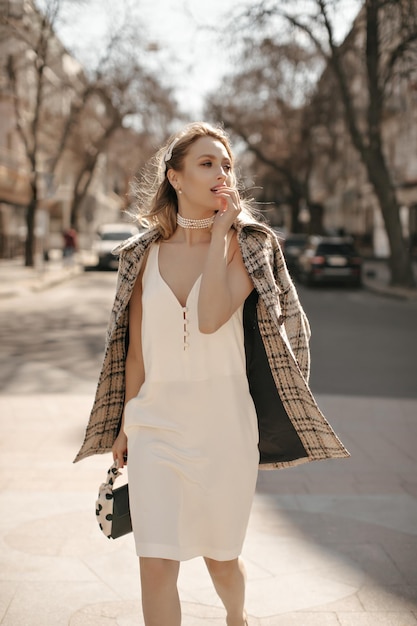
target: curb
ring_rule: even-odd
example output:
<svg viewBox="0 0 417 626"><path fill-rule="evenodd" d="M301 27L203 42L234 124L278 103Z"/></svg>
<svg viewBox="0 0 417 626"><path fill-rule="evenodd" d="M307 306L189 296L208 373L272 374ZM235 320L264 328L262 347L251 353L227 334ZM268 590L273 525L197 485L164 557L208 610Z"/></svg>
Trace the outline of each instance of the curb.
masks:
<svg viewBox="0 0 417 626"><path fill-rule="evenodd" d="M34 292L40 292L59 284L65 281L76 277L83 273L83 268L79 266L74 267L66 269L58 276L52 276L46 280L42 280L38 283L35 283L30 289Z"/></svg>
<svg viewBox="0 0 417 626"><path fill-rule="evenodd" d="M371 284L363 282L363 287L367 290L375 294L382 296L404 301L405 300L410 301L417 300L417 289L409 289L398 287L394 287Z"/></svg>

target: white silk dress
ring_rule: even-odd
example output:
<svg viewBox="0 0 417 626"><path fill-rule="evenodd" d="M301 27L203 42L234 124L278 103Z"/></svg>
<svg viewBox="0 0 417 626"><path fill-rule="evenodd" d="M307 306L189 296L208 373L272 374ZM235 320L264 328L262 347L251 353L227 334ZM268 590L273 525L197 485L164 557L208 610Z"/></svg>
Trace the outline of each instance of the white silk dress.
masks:
<svg viewBox="0 0 417 626"><path fill-rule="evenodd" d="M201 276L195 282L183 308L159 272L159 243L151 247L143 277L143 307L142 334L145 381L136 397L127 402L125 413L125 429L128 439L128 469L130 504L136 551L139 556L164 558L180 561L200 556L222 561L236 558L241 553L255 488L259 461L257 416L249 390L246 372L242 318L243 306L215 333L203 334L198 330L197 307Z"/></svg>

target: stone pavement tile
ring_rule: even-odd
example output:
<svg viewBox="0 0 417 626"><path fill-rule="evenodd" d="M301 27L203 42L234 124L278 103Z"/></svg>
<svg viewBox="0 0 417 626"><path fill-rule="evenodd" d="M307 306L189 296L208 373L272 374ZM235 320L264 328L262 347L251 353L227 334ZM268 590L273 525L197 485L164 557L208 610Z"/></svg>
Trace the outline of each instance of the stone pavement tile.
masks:
<svg viewBox="0 0 417 626"><path fill-rule="evenodd" d="M344 459L341 461L321 461L316 465L322 465L321 469L326 471L313 470L314 464L307 464L303 466L291 468L287 468L278 472L272 471L260 471L258 476L257 487L258 492L281 495L309 494L314 493L319 489L322 494L328 493L349 494L357 493L356 482L352 473L346 471L349 468L344 464L348 463L352 468L352 459ZM333 471L340 464L345 465L345 471L342 473ZM314 473L313 477L311 473L312 469Z"/></svg>
<svg viewBox="0 0 417 626"><path fill-rule="evenodd" d="M387 546L389 539L381 543L356 543L339 547L341 551L364 572L365 578L365 584L378 579L378 584L382 586L399 585L406 585L408 581L387 552Z"/></svg>
<svg viewBox="0 0 417 626"><path fill-rule="evenodd" d="M282 514L282 510L286 508L293 508L297 510L299 507L296 495L286 495L280 496L270 495L257 488L256 497L253 503L249 525L257 528L259 532L275 533L280 537L291 536L300 534L296 527L286 514ZM283 498L286 505L281 508L276 502L282 502Z"/></svg>
<svg viewBox="0 0 417 626"><path fill-rule="evenodd" d="M363 605L361 603L356 593L351 595L327 604L321 605L316 607L312 607L308 610L311 612L316 612L326 614L332 614L347 613L352 612L359 613L364 611Z"/></svg>
<svg viewBox="0 0 417 626"><path fill-rule="evenodd" d="M119 597L128 600L135 598L140 599L140 592L139 569L138 559L135 552L132 534L122 538L122 543L110 541L103 536L103 540L115 544L111 552L91 552L83 559L85 563L91 571L96 579L104 583L107 587L112 589Z"/></svg>
<svg viewBox="0 0 417 626"><path fill-rule="evenodd" d="M273 522L274 517L271 513L283 518L287 518L287 527L294 533L302 533L313 539L330 543L337 541L359 543L373 542L377 540L382 540L390 530L403 534L405 540L411 540L417 533L417 503L415 499L405 494L373 495L308 495L300 494L293 498L289 496L271 496L264 494L260 494L269 504L270 517Z"/></svg>
<svg viewBox="0 0 417 626"><path fill-rule="evenodd" d="M178 584L180 596L182 601L194 604L200 602L205 605L219 608L223 607L214 589L212 582L205 564L202 558L197 558L181 563Z"/></svg>
<svg viewBox="0 0 417 626"><path fill-rule="evenodd" d="M0 581L0 623L2 623L2 620L8 609L15 595L18 588L18 583L15 581L7 581Z"/></svg>
<svg viewBox="0 0 417 626"><path fill-rule="evenodd" d="M90 553L114 551L120 545L106 539L99 530L95 517L94 496L85 493L37 492L22 492L12 493L4 492L1 498L6 510L13 511L13 516L3 516L0 520L0 534L6 546L38 556L83 556Z"/></svg>
<svg viewBox="0 0 417 626"><path fill-rule="evenodd" d="M259 620L259 626L340 626L337 615L334 613L313 613L300 611L295 613L267 617ZM251 621L248 626L252 626Z"/></svg>
<svg viewBox="0 0 417 626"><path fill-rule="evenodd" d="M249 580L247 591L247 607L250 613L255 615L260 619L273 615L280 615L300 611L310 611L316 606L329 603L336 600L341 599L356 592L357 586L346 583L340 582L328 576L324 572L316 573L306 571L288 575L284 572L281 576L275 576L265 580Z"/></svg>
<svg viewBox="0 0 417 626"><path fill-rule="evenodd" d="M68 626L69 620L74 611L86 605L118 599L110 588L96 582L92 583L72 581L70 585L67 581L59 581L49 581L27 582L21 583L11 603L5 616L1 622L2 626Z"/></svg>
<svg viewBox="0 0 417 626"><path fill-rule="evenodd" d="M359 495L298 495L298 508L290 508L285 505L285 496L277 496L275 504L278 510L281 506L284 510L291 511L287 513L295 519L297 510L304 513L318 514L324 518L330 515L334 516L337 521L340 517L341 522L349 520L373 524L377 527L391 529L410 535L417 535L417 501L406 494L397 494ZM312 532L320 532L320 525L316 524ZM299 515L300 525L303 519L303 515ZM271 506L274 504L271 497Z"/></svg>
<svg viewBox="0 0 417 626"><path fill-rule="evenodd" d="M388 613L384 611L378 611L370 613L356 613L346 614L342 613L338 614L338 618L340 626L417 626L417 621L415 617L412 613L404 612L392 612Z"/></svg>
<svg viewBox="0 0 417 626"><path fill-rule="evenodd" d="M66 581L69 585L83 580L86 584L96 582L96 578L83 563L78 560L62 557L58 559L54 557L44 557L40 558L22 553L21 554L7 550L2 555L0 560L2 571L2 582L9 581L23 583L19 586L19 590L25 583L44 583L48 585L58 580Z"/></svg>
<svg viewBox="0 0 417 626"><path fill-rule="evenodd" d="M68 626L143 626L144 623L142 618L140 601L124 600L123 601L105 602L85 606L72 614L68 622Z"/></svg>
<svg viewBox="0 0 417 626"><path fill-rule="evenodd" d="M340 433L352 431L351 441L364 449L350 460L322 462L276 472L262 472L266 477L256 495L244 551L248 574L248 610L253 616L249 626L334 626L338 615L365 615L369 611L406 614L415 601L410 588L417 588L413 558L416 530L416 500L403 488L405 476L412 483L416 460L410 456L413 446L401 435L399 447L393 444L389 449L397 460L386 465L386 459L367 455L366 442L381 438L393 439L399 429L415 423L417 402L397 401L385 408L385 399L323 398L328 407L337 408ZM73 466L72 460L81 442L92 399L91 395L57 395L50 396L0 396L2 439L0 443L3 485L2 503L14 516L0 518L0 585L4 592L4 623L13 626L59 626L63 624L82 626L110 624L127 626L140 624L138 567L131 536L110 542L99 532L94 515L94 502L99 484L104 478L111 455L93 457ZM180 592L184 607L184 626L224 624L224 614L202 561L194 560L183 564L180 576ZM27 618L32 596L43 585L44 589L33 604L37 622ZM354 493L362 473L367 475L368 493ZM107 611L116 611L116 617L101 618ZM353 422L349 419L352 407L356 411ZM85 595L77 594L81 585Z"/></svg>
<svg viewBox="0 0 417 626"><path fill-rule="evenodd" d="M416 472L412 473L400 473L400 477L402 486L405 492L411 496L417 499L417 479Z"/></svg>
<svg viewBox="0 0 417 626"><path fill-rule="evenodd" d="M336 601L354 594L363 582L363 575L360 569L346 558L340 559L337 554L323 551L306 538L294 536L281 537L264 533L252 533L250 529L243 553L248 572L247 605L249 612L259 618L302 610ZM253 563L258 566L258 570L252 570Z"/></svg>
<svg viewBox="0 0 417 626"><path fill-rule="evenodd" d="M139 601L121 601L117 602L105 602L98 604L86 606L72 615L67 626L105 626L139 626L144 624ZM187 602L182 602L182 622L183 626L225 626L225 613L224 609ZM250 626L258 626L259 622L255 618L251 618L250 622Z"/></svg>
<svg viewBox="0 0 417 626"><path fill-rule="evenodd" d="M404 476L412 477L416 475L416 463L414 449L417 436L417 399L406 399L336 396L318 396L319 402L332 425L352 454L351 458L340 461L322 461L318 463L308 464L282 471L282 478L274 484L277 494L285 484L285 494L290 491L292 482L296 490L301 483L303 492L307 491L312 494L336 492L340 494L359 493L391 493L406 492ZM261 477L260 489L269 491L275 480L272 476ZM292 493L301 493L300 489Z"/></svg>
<svg viewBox="0 0 417 626"><path fill-rule="evenodd" d="M407 611L412 612L417 610L417 587L408 585L393 585L382 587L371 584L363 586L358 592L358 596L366 611L372 612L376 611L397 612Z"/></svg>
<svg viewBox="0 0 417 626"><path fill-rule="evenodd" d="M290 471L287 470L280 472L279 480L274 476L276 472L268 470L261 470L258 475L257 486L257 491L265 491L268 493L291 494L304 493L308 493L307 483L304 481L302 476L296 475Z"/></svg>
<svg viewBox="0 0 417 626"><path fill-rule="evenodd" d="M354 489L357 494L372 494L376 493L381 494L389 494L401 492L408 493L405 487L405 483L400 473L387 473L382 480L381 473L378 471L374 471L370 472L359 472L354 474L353 479Z"/></svg>
<svg viewBox="0 0 417 626"><path fill-rule="evenodd" d="M398 537L384 543L384 549L403 576L405 581L412 585L417 585L417 541L415 540L408 541L400 537Z"/></svg>

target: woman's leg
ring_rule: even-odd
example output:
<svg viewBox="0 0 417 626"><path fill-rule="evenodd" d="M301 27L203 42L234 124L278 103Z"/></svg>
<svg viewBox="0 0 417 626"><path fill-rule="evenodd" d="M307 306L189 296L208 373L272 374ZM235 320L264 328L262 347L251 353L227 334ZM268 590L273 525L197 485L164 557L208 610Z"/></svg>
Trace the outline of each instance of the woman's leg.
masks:
<svg viewBox="0 0 417 626"><path fill-rule="evenodd" d="M244 607L245 601L245 588L246 576L243 563L240 558L228 561L217 561L209 558L205 558L206 564L216 590L225 607L227 613L227 617L226 621L228 626L245 626L246 622L246 615Z"/></svg>
<svg viewBox="0 0 417 626"><path fill-rule="evenodd" d="M142 597L142 603L145 626L180 626L181 622L181 611L179 597L177 587L177 582L179 570L179 562L171 560L155 558L140 557L140 570Z"/></svg>

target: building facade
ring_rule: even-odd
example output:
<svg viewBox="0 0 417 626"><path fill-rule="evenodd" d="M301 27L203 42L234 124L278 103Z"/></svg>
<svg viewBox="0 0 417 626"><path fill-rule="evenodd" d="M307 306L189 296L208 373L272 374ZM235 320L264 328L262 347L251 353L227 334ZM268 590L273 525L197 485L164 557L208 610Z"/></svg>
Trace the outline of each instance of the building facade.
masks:
<svg viewBox="0 0 417 626"><path fill-rule="evenodd" d="M100 135L107 121L106 111L100 99L91 97L86 107L82 100L87 90L87 80L81 64L70 55L55 35L52 27L47 30L40 14L31 0L0 0L2 22L0 36L0 257L12 257L22 253L27 232L26 213L33 192L31 185L34 174L30 154L36 152L37 202L35 230L36 248L38 252L46 252L52 247L62 247L62 233L70 224L75 188L86 171L86 153ZM100 223L119 220L126 192L126 173L111 153L111 149L104 149L98 154L89 188L81 199L80 230L90 232ZM47 52L39 58L39 32L44 27ZM37 101L40 84L37 69L38 62L46 62L42 77L41 102ZM68 123L72 115L72 126Z"/></svg>
<svg viewBox="0 0 417 626"><path fill-rule="evenodd" d="M380 257L387 257L389 253L388 243L378 202L360 157L353 145L346 124L342 104L335 96L337 88L332 72L327 67L319 82L314 107L319 102L321 107L317 120L314 130L314 164L310 177L309 185L311 202L323 205L324 227L328 232L345 232L354 236L363 248ZM390 82L386 87L382 123L382 142L384 155L393 180L398 201L401 207L400 213L404 236L412 248L417 246L417 74L415 69L402 74L394 74ZM360 129L367 125L367 106L368 90L365 66L365 16L362 10L354 23L352 30L340 49L344 59L344 65ZM387 53L394 44L395 31L391 14L383 16L380 26L384 44L382 54ZM414 67L417 68L417 54Z"/></svg>

